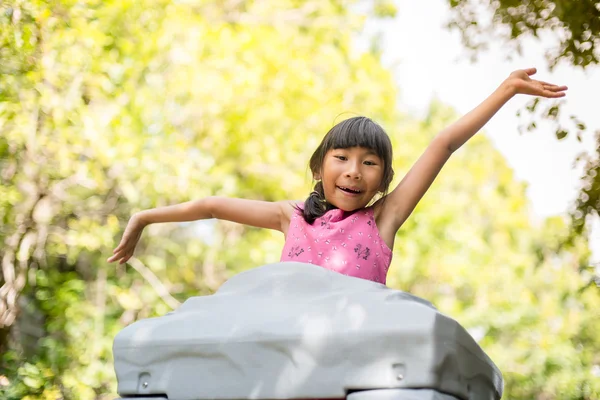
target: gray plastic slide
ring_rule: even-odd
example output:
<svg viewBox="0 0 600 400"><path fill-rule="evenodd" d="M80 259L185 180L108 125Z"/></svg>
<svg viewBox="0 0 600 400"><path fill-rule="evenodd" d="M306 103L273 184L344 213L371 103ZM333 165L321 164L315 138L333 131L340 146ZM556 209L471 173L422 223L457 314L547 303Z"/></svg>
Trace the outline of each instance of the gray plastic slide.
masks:
<svg viewBox="0 0 600 400"><path fill-rule="evenodd" d="M454 320L440 313L427 301L371 281L346 276L311 264L286 262L262 266L239 274L230 279L213 295L190 298L175 311L162 317L138 321L119 332L115 338L113 348L119 395L125 400L285 399L409 400L496 400L502 397L503 383L500 371L467 332Z"/></svg>

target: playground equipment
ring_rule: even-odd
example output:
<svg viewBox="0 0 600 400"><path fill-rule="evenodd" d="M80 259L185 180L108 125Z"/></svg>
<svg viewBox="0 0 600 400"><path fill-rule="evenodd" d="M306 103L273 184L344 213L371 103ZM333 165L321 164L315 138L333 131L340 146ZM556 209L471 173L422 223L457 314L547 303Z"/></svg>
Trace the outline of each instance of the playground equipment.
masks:
<svg viewBox="0 0 600 400"><path fill-rule="evenodd" d="M409 400L498 400L502 397L503 383L500 371L463 327L425 300L371 281L346 276L311 264L284 262L264 266L241 273L227 280L214 295L190 298L175 311L161 317L138 321L122 330L115 338L113 348L119 395L125 400L286 399Z"/></svg>

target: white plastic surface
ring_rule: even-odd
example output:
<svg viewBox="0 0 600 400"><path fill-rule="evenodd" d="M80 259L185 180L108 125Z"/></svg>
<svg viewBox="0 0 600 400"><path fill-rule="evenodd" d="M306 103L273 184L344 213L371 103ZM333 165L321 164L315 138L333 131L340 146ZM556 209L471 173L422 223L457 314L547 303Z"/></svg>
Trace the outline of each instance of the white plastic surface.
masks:
<svg viewBox="0 0 600 400"><path fill-rule="evenodd" d="M347 400L457 400L456 397L445 394L429 389L382 389L378 390L372 390L356 392L352 393L347 396Z"/></svg>
<svg viewBox="0 0 600 400"><path fill-rule="evenodd" d="M440 393L430 389L384 389L382 390L372 390L356 392L349 394L346 399L349 400L457 400L457 398L452 396ZM129 398L122 398L117 400L166 400L166 397L131 397Z"/></svg>
<svg viewBox="0 0 600 400"><path fill-rule="evenodd" d="M456 321L438 312L429 302L376 283L346 276L309 264L286 262L263 266L237 275L224 283L215 295L190 298L178 310L163 317L139 321L127 327L116 336L113 347L119 394L123 396L165 394L169 400L230 399L303 399L344 398L349 390L398 388L428 389L466 400L496 400L501 397L503 384L500 372L466 331Z"/></svg>

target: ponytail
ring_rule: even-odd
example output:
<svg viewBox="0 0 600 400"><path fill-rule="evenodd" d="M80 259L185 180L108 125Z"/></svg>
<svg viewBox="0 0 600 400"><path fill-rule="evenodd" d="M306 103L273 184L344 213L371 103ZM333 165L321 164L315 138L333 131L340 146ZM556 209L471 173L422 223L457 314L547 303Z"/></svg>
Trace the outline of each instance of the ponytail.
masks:
<svg viewBox="0 0 600 400"><path fill-rule="evenodd" d="M305 221L310 224L312 224L318 218L324 215L329 209L334 207L326 202L324 192L322 181L318 181L314 186L314 190L305 201L303 210L301 210Z"/></svg>

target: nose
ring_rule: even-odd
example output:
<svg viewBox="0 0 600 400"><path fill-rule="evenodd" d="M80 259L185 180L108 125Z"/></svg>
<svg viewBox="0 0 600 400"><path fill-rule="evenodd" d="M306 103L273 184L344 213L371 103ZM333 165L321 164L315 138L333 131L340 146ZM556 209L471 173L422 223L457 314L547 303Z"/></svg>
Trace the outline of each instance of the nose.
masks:
<svg viewBox="0 0 600 400"><path fill-rule="evenodd" d="M354 162L350 162L352 163L348 163L348 168L345 174L345 176L351 179L361 179L362 175L360 170L360 166L356 163Z"/></svg>

